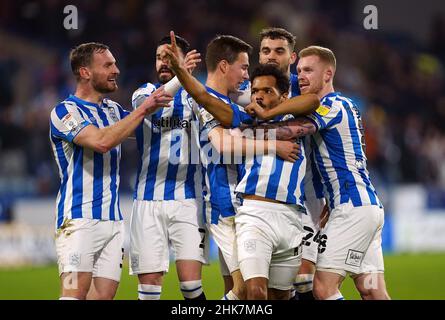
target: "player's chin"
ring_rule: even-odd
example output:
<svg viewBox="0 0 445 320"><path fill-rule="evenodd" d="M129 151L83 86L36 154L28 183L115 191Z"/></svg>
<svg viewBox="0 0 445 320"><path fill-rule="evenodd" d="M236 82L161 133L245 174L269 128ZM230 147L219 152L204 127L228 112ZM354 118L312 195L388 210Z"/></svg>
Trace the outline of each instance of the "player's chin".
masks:
<svg viewBox="0 0 445 320"><path fill-rule="evenodd" d="M160 74L158 74L158 79L160 83L164 84L168 82L174 77L173 73L170 73L164 72Z"/></svg>
<svg viewBox="0 0 445 320"><path fill-rule="evenodd" d="M108 82L107 85L103 86L98 90L97 91L103 94L111 93L116 91L118 88L118 86L116 82Z"/></svg>
<svg viewBox="0 0 445 320"><path fill-rule="evenodd" d="M110 91L108 92L113 92L117 90L118 88L118 86L116 82L111 82L107 88Z"/></svg>

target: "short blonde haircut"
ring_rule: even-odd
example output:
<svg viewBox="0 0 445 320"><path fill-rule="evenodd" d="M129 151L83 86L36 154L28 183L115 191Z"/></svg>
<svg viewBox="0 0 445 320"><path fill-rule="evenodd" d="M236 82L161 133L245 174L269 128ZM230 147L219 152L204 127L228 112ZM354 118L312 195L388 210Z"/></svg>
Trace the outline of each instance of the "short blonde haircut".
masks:
<svg viewBox="0 0 445 320"><path fill-rule="evenodd" d="M336 59L334 53L329 49L324 47L318 46L310 46L301 50L298 55L299 57L300 58L309 56L314 55L319 57L321 61L323 61L334 67L334 71L336 68Z"/></svg>

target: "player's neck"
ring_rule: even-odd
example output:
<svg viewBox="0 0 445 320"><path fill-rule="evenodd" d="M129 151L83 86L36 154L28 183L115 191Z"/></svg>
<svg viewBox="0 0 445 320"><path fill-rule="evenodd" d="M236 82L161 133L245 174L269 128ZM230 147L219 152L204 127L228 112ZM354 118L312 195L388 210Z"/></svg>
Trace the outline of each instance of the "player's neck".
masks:
<svg viewBox="0 0 445 320"><path fill-rule="evenodd" d="M219 78L214 75L209 74L206 82L206 86L207 86L221 94L227 96L228 94L228 90L224 80Z"/></svg>
<svg viewBox="0 0 445 320"><path fill-rule="evenodd" d="M317 96L320 100L325 96L330 93L335 92L334 87L333 89L333 84L328 84L327 86L323 88L320 92L317 93Z"/></svg>
<svg viewBox="0 0 445 320"><path fill-rule="evenodd" d="M79 83L76 89L75 96L85 101L86 101L100 105L101 104L103 99L103 95L95 90L89 86L80 84Z"/></svg>

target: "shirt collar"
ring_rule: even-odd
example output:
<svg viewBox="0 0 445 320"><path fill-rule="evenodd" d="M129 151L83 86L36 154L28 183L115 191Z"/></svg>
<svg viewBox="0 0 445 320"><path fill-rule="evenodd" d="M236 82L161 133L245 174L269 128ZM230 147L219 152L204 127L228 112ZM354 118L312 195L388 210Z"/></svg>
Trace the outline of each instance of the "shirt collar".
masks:
<svg viewBox="0 0 445 320"><path fill-rule="evenodd" d="M229 101L229 103L232 103L231 99L227 96L222 94L207 86L206 87L207 91L212 93L214 94L218 97Z"/></svg>
<svg viewBox="0 0 445 320"><path fill-rule="evenodd" d="M107 107L107 106L104 101L105 99L103 100L101 105L84 100L72 94L70 94L69 99L73 100L76 102L80 104L89 106L97 108Z"/></svg>

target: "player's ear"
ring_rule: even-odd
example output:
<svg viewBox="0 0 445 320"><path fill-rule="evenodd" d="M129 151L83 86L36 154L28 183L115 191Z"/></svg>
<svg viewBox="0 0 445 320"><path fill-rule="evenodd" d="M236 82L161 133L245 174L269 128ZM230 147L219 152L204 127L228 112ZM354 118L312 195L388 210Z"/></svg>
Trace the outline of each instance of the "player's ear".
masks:
<svg viewBox="0 0 445 320"><path fill-rule="evenodd" d="M295 63L297 58L297 54L295 51L291 53L290 64L291 65Z"/></svg>
<svg viewBox="0 0 445 320"><path fill-rule="evenodd" d="M331 81L333 78L334 72L332 67L330 66L329 65L325 71L324 80L326 82L327 82Z"/></svg>
<svg viewBox="0 0 445 320"><path fill-rule="evenodd" d="M90 70L86 67L80 67L79 70L79 74L81 79L89 80L91 76L91 74Z"/></svg>
<svg viewBox="0 0 445 320"><path fill-rule="evenodd" d="M218 67L223 74L227 73L227 70L229 65L227 60L222 60L218 63Z"/></svg>
<svg viewBox="0 0 445 320"><path fill-rule="evenodd" d="M288 99L288 96L289 94L287 90L286 92L282 93L280 97L280 103L281 103Z"/></svg>

